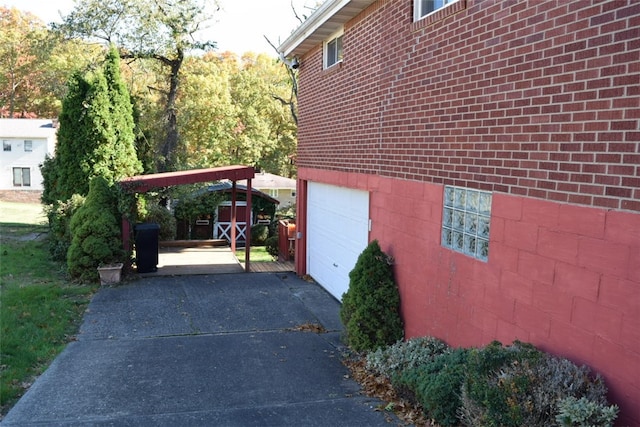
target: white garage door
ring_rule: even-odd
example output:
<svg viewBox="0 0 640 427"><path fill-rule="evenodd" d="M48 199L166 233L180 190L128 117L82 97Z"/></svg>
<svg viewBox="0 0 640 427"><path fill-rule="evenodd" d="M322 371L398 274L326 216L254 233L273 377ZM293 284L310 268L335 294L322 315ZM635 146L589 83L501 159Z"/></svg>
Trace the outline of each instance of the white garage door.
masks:
<svg viewBox="0 0 640 427"><path fill-rule="evenodd" d="M358 257L368 244L369 218L369 192L328 185L309 182L307 189L307 268L309 274L335 297L341 301L342 294L348 290L349 282L349 273L354 267Z"/></svg>

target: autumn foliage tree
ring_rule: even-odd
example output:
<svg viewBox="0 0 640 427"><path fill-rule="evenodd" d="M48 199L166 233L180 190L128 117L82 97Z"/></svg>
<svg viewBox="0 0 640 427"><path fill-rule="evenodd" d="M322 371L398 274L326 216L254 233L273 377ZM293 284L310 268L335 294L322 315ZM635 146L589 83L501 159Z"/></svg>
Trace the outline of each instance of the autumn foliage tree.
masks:
<svg viewBox="0 0 640 427"><path fill-rule="evenodd" d="M13 8L0 7L0 117L11 117L30 118L37 117L56 118L60 113L62 100L66 93L66 83L74 71L87 69L88 65L103 55L97 46L74 40L66 40L56 37L39 18L29 13Z"/></svg>
<svg viewBox="0 0 640 427"><path fill-rule="evenodd" d="M12 117L16 116L23 117L28 116L31 109L30 101L34 100L30 94L39 90L37 83L39 75L42 71L41 64L45 62L46 58L42 48L46 38L46 27L38 18L31 14L21 12L14 8L0 7L0 100L3 116Z"/></svg>
<svg viewBox="0 0 640 427"><path fill-rule="evenodd" d="M179 164L184 168L219 166L230 164L250 164L269 172L291 177L295 175L295 166L290 162L296 148L296 126L287 107L274 99L273 94L285 95L289 91L287 74L275 58L262 54L247 53L240 58L231 53L214 54L209 53L200 57L191 57L185 62L183 83L177 105L181 112L179 123L184 144L184 151L179 154Z"/></svg>

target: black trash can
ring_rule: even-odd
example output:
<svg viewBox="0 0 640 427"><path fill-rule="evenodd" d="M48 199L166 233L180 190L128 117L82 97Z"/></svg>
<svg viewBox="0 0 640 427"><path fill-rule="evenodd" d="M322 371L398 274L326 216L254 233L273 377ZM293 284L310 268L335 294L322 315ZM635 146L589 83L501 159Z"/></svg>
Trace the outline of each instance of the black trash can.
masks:
<svg viewBox="0 0 640 427"><path fill-rule="evenodd" d="M157 272L159 239L159 224L153 223L144 223L135 225L135 237L136 259L137 272L141 273Z"/></svg>

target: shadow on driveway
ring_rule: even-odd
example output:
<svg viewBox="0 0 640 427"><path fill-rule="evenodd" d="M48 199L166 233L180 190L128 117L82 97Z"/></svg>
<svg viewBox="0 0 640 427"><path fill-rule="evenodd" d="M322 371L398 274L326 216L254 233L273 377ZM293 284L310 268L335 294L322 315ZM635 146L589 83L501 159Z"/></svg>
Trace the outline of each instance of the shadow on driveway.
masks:
<svg viewBox="0 0 640 427"><path fill-rule="evenodd" d="M389 426L389 415L375 410L380 402L359 394L359 385L348 377L348 371L341 363L342 346L340 339L339 303L319 286L287 273L233 274L145 278L115 287L104 287L97 293L89 306L77 341L71 343L6 416L2 426L76 426L99 425L136 426ZM308 323L321 324L328 332L320 334L295 330Z"/></svg>

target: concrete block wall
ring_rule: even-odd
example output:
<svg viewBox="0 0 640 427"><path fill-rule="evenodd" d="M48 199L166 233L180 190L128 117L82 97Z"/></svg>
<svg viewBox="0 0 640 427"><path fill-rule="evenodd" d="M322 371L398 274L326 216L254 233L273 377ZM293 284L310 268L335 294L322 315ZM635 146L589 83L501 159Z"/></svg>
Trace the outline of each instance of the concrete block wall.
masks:
<svg viewBox="0 0 640 427"><path fill-rule="evenodd" d="M493 192L489 256L488 262L480 261L441 246L443 195L442 185L350 173L301 168L299 172L301 179L370 191L371 239L378 239L383 249L395 258L395 276L401 292L403 317L407 337L430 335L438 337L455 346L482 346L496 339L508 345L515 339L532 343L541 349L591 367L604 377L610 390L610 399L622 408L620 425L638 425L640 417L640 319L640 214L573 205Z"/></svg>

